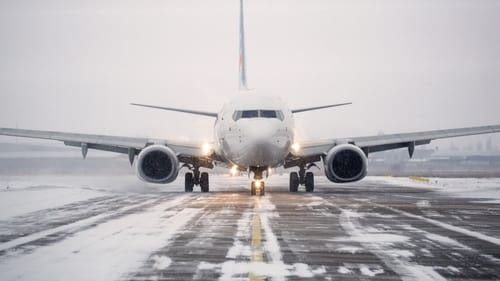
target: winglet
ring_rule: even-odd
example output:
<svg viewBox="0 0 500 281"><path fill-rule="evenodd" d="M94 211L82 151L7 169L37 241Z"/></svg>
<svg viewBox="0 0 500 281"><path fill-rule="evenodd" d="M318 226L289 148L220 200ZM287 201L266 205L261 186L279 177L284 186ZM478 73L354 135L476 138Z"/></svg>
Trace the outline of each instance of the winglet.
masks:
<svg viewBox="0 0 500 281"><path fill-rule="evenodd" d="M242 91L248 91L246 72L246 68L245 47L244 24L244 23L243 0L240 0L240 5L239 38L239 90Z"/></svg>

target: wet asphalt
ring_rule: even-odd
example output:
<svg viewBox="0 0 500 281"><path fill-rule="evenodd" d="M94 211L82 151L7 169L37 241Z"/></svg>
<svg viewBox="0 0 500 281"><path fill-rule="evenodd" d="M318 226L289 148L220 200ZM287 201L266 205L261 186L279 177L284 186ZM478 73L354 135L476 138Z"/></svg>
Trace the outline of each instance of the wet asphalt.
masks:
<svg viewBox="0 0 500 281"><path fill-rule="evenodd" d="M195 192L187 194L178 190L158 193L113 193L60 207L29 213L0 222L0 265L20 257L25 257L108 222L148 211L161 204L167 206L157 215L183 221L182 212L193 211L164 242L152 251L139 267L130 269L119 280L500 280L500 204L485 203L478 199L456 198L424 188L385 185L375 182L363 181L356 183L336 186L326 182L319 182L314 193L289 193L285 184L268 185L265 197L251 196L247 187L240 184L219 188L215 187L210 193ZM149 231L138 227L134 231ZM159 227L170 228L169 223Z"/></svg>

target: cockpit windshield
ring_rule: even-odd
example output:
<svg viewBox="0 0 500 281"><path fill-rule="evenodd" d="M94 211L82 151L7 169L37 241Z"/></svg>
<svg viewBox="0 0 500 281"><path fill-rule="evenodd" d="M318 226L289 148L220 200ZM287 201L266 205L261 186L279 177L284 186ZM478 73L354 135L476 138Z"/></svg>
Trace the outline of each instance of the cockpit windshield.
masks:
<svg viewBox="0 0 500 281"><path fill-rule="evenodd" d="M233 120L236 121L242 118L273 118L278 119L282 121L284 120L284 116L282 112L283 111L275 110L242 110L238 111L235 111L233 115Z"/></svg>
<svg viewBox="0 0 500 281"><path fill-rule="evenodd" d="M257 110L244 110L246 111L241 111L241 118L255 118L259 117L259 111Z"/></svg>

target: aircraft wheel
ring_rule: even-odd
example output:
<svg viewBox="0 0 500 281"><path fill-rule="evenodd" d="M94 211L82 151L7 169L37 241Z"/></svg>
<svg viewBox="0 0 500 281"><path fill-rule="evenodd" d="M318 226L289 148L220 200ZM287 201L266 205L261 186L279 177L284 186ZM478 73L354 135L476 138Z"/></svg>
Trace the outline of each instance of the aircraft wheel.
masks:
<svg viewBox="0 0 500 281"><path fill-rule="evenodd" d="M314 174L311 172L307 172L305 176L305 188L306 192L313 192L314 190Z"/></svg>
<svg viewBox="0 0 500 281"><path fill-rule="evenodd" d="M200 178L200 183L201 191L204 192L209 192L209 177L208 173L204 172L202 172Z"/></svg>
<svg viewBox="0 0 500 281"><path fill-rule="evenodd" d="M265 183L263 182L261 182L260 195L260 196L264 196L265 194Z"/></svg>
<svg viewBox="0 0 500 281"><path fill-rule="evenodd" d="M255 196L256 194L256 192L255 181L252 181L251 186L251 196Z"/></svg>
<svg viewBox="0 0 500 281"><path fill-rule="evenodd" d="M292 172L290 173L290 177L289 188L290 192L297 192L298 190L299 182L299 178L297 172Z"/></svg>
<svg viewBox="0 0 500 281"><path fill-rule="evenodd" d="M185 173L185 192L191 192L193 191L194 183L193 173L189 172L187 173Z"/></svg>

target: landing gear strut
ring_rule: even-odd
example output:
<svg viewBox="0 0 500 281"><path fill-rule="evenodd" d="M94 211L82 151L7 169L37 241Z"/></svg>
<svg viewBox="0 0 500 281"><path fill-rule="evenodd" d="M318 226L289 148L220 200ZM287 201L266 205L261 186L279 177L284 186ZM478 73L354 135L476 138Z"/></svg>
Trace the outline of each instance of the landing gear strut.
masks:
<svg viewBox="0 0 500 281"><path fill-rule="evenodd" d="M305 191L308 192L313 192L314 190L314 174L311 172L306 172L306 168L304 163L303 163L299 165L299 172L291 172L290 175L289 188L290 192L298 192L298 188L300 184L305 186ZM308 169L314 165L314 164L307 166L307 170Z"/></svg>
<svg viewBox="0 0 500 281"><path fill-rule="evenodd" d="M199 168L199 167L194 166L196 167L192 168L193 172L189 172L185 173L185 192L193 192L193 188L195 185L199 185L201 189L201 192L209 192L209 176L207 172L204 172L200 173Z"/></svg>
<svg viewBox="0 0 500 281"><path fill-rule="evenodd" d="M267 168L257 167L252 167L251 166L250 171L254 173L254 179L251 184L251 195L253 196L257 195L264 196L265 194L265 184L263 180L263 172L268 170Z"/></svg>

